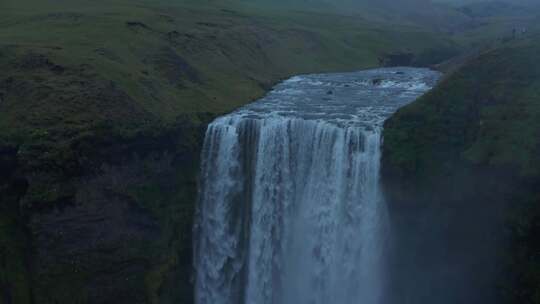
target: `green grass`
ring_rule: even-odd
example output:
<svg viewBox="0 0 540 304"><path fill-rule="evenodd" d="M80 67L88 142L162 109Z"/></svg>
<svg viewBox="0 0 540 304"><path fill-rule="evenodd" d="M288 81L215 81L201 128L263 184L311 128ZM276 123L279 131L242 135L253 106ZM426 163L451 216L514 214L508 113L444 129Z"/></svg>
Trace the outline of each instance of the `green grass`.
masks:
<svg viewBox="0 0 540 304"><path fill-rule="evenodd" d="M2 1L0 13L0 67L3 71L0 87L3 97L0 106L0 135L29 138L72 130L76 133L110 122L116 128L139 129L142 122L174 122L180 114L201 112L224 113L259 97L277 80L299 73L351 70L376 66L381 55L392 52L405 51L420 53L430 49L453 48L453 43L434 32L409 25L376 23L360 18L332 13L273 10L227 5L197 5L185 3L138 1L25 1ZM30 66L40 56L49 62ZM52 71L54 65L62 67L62 71Z"/></svg>
<svg viewBox="0 0 540 304"><path fill-rule="evenodd" d="M346 13L332 6L315 5L309 10L294 9L235 1L225 2L122 0L98 1L30 0L0 2L0 67L4 73L0 77L0 137L9 138L17 142L37 142L45 138L62 142L103 126L123 134L174 122L182 115L203 112L224 113L260 97L276 82L293 74L352 70L378 66L380 57L390 53L409 52L417 55L417 64L433 64L472 46L477 47L504 35L513 20L482 20L482 25L449 35L438 31L437 26L425 26L431 19L422 19L421 12L408 16L370 6ZM438 8L438 15L445 21L451 16L461 19L455 11Z"/></svg>
<svg viewBox="0 0 540 304"><path fill-rule="evenodd" d="M498 279L500 298L509 303L538 303L540 277L538 248L540 231L539 189L540 181L540 40L535 36L529 39L516 40L482 53L466 61L461 68L446 77L437 87L417 101L401 109L385 125L383 155L383 175L391 201L422 201L429 210L449 210L461 216L453 220L461 220L475 214L479 223L468 228L471 236L486 223L495 223L491 230L493 240L483 237L476 239L477 243L499 240L498 246L483 257L487 259L491 255L498 258L498 269L501 275ZM448 226L457 231L466 223L459 223ZM482 211L476 215L474 209L480 207Z"/></svg>
<svg viewBox="0 0 540 304"><path fill-rule="evenodd" d="M502 47L483 53L465 63L463 67L442 81L440 85L418 101L402 109L388 121L385 136L389 160L400 166L408 167L412 174L437 169L450 154L457 158L476 164L511 166L523 175L540 174L540 168L537 164L537 156L540 132L540 42L535 38L515 41Z"/></svg>

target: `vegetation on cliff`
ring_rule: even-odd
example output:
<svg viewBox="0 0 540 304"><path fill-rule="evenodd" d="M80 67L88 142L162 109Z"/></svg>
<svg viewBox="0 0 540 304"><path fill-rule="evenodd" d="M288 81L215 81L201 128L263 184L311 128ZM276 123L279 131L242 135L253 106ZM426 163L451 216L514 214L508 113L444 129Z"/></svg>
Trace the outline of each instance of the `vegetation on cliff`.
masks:
<svg viewBox="0 0 540 304"><path fill-rule="evenodd" d="M426 64L441 60L456 52L456 44L431 29L425 29L411 22L387 23L372 17L344 14L331 10L291 10L236 3L206 3L183 1L23 1L0 1L0 195L0 303L105 303L113 299L118 303L190 303L191 218L195 201L198 157L204 126L215 115L229 111L261 96L276 82L292 74L356 69L378 66L388 54L408 53L408 59Z"/></svg>
<svg viewBox="0 0 540 304"><path fill-rule="evenodd" d="M229 111L261 96L277 81L292 74L375 67L386 54L410 52L409 64L413 59L424 65L445 59L456 53L456 44L433 31L409 24L396 25L331 12L313 11L289 11L282 9L262 9L256 6L163 1L115 1L105 4L92 1L26 1L3 1L0 5L0 70L0 139L17 147L20 164L29 167L49 166L63 171L75 171L80 158L76 152L92 153L92 146L85 143L107 135L124 138L135 138L139 135L173 127L185 120L199 122L200 112L217 114ZM37 201L53 201L63 194L31 184L30 191Z"/></svg>
<svg viewBox="0 0 540 304"><path fill-rule="evenodd" d="M440 259L455 267L465 260L452 260L448 256L457 255L455 241L447 241L457 238L461 248L469 248L468 257L484 254L483 259L493 258L489 266L483 261L470 262L471 277L480 271L496 268L500 279L491 287L498 286L499 293L496 299L504 299L511 303L537 303L540 283L539 229L540 139L540 36L533 35L528 38L512 41L468 59L462 66L442 80L436 88L414 103L403 108L385 124L385 140L383 162L386 186L393 201L442 215L430 228L418 224L416 234L439 229L446 230L446 257ZM484 231L476 236L475 231ZM465 246L467 239L472 242Z"/></svg>
<svg viewBox="0 0 540 304"><path fill-rule="evenodd" d="M0 203L0 303L104 303L114 298L117 303L188 303L191 295L190 285L191 217L195 200L198 157L204 126L211 119L259 97L278 81L293 74L332 71L343 71L387 65L432 65L468 49L484 46L486 40L508 36L513 25L531 21L531 17L471 17L455 10L430 6L425 10L412 10L427 1L409 1L417 5L406 8L404 4L394 7L395 1L361 1L362 5L338 7L327 1L284 7L280 4L243 1L174 1L6 0L0 2ZM476 149L469 156L479 158L486 152ZM407 152L395 158L408 164Z"/></svg>

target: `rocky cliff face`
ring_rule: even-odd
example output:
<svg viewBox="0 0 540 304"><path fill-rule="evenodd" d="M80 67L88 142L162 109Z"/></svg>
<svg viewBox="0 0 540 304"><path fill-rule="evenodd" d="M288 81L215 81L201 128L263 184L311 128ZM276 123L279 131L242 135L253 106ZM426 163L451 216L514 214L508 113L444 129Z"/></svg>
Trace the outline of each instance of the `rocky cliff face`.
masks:
<svg viewBox="0 0 540 304"><path fill-rule="evenodd" d="M0 303L134 303L188 303L191 297L191 223L196 194L196 178L200 146L206 118L201 116L198 124L191 119L179 122L173 127L150 134L140 134L129 139L115 138L95 138L85 144L86 149L75 159L77 164L68 172L45 163L29 165L17 146L2 147L2 177L1 181L2 213L0 231L1 249Z"/></svg>
<svg viewBox="0 0 540 304"><path fill-rule="evenodd" d="M397 232L394 282L398 297L407 299L404 303L533 303L538 291L538 254L535 250L540 242L538 225L540 132L539 85L540 73L538 43L531 40L524 40L511 43L473 58L444 80L431 92L416 102L402 109L385 124L383 162L383 179L388 196L394 227Z"/></svg>

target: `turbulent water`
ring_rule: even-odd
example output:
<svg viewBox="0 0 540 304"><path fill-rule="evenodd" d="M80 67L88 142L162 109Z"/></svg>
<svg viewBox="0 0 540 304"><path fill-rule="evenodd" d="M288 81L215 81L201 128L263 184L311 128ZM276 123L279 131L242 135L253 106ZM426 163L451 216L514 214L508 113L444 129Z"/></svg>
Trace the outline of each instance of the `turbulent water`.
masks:
<svg viewBox="0 0 540 304"><path fill-rule="evenodd" d="M383 301L385 275L384 246L389 234L385 204L379 186L379 167L382 124L389 115L431 88L440 75L427 69L395 68L373 70L350 73L297 76L278 85L266 97L231 114L219 118L209 125L204 144L200 196L195 225L195 300L197 304L375 304Z"/></svg>

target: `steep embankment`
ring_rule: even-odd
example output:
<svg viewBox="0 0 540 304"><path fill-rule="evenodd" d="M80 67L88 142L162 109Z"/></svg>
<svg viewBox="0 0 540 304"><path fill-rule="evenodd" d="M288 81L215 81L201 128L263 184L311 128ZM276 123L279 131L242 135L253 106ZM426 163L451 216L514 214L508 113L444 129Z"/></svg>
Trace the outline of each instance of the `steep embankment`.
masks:
<svg viewBox="0 0 540 304"><path fill-rule="evenodd" d="M512 41L496 49L485 52L471 59L441 82L435 89L416 102L402 109L386 123L384 134L383 177L390 200L392 217L398 234L400 255L395 257L396 286L399 296L410 300L400 303L494 303L498 302L533 303L538 300L539 268L540 168L540 44L536 35L528 39ZM409 279L413 272L415 277L414 283Z"/></svg>
<svg viewBox="0 0 540 304"><path fill-rule="evenodd" d="M245 8L204 4L180 5L165 1L0 1L0 303L163 303L189 303L191 295L190 283L191 221L196 193L196 176L202 132L206 123L217 114L228 111L261 96L273 83L291 74L354 69L376 66L386 54L406 52L408 62L428 63L453 53L454 45L437 34L409 25L383 24L357 17L318 12L262 11L254 7Z"/></svg>

